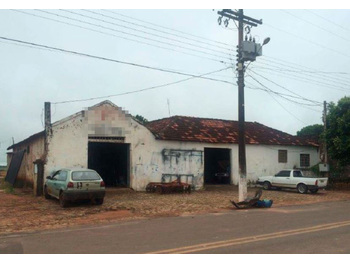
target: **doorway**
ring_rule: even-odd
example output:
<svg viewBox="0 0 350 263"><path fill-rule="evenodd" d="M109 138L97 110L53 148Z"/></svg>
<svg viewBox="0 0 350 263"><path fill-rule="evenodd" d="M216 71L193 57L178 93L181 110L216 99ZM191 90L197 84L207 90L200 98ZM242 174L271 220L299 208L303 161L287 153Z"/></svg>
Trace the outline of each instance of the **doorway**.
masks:
<svg viewBox="0 0 350 263"><path fill-rule="evenodd" d="M231 159L230 157L231 153L231 149L219 148L204 148L204 184L230 184L231 174Z"/></svg>
<svg viewBox="0 0 350 263"><path fill-rule="evenodd" d="M105 183L106 187L129 187L130 184L129 179L129 165L130 145L123 143L99 142L88 142L88 168L95 170L100 174Z"/></svg>

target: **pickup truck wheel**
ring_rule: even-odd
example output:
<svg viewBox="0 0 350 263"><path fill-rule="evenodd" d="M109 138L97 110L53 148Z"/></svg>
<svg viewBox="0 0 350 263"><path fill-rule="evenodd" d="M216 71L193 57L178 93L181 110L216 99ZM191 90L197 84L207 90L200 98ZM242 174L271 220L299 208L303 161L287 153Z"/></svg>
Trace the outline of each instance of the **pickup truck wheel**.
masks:
<svg viewBox="0 0 350 263"><path fill-rule="evenodd" d="M64 193L62 192L60 192L59 199L60 206L64 208L65 206L66 208L68 203L67 200L65 200L64 195Z"/></svg>
<svg viewBox="0 0 350 263"><path fill-rule="evenodd" d="M318 191L318 189L310 189L309 191L313 194L317 193Z"/></svg>
<svg viewBox="0 0 350 263"><path fill-rule="evenodd" d="M308 190L308 188L305 184L299 183L301 184L298 184L297 188L298 192L302 194L306 194Z"/></svg>
<svg viewBox="0 0 350 263"><path fill-rule="evenodd" d="M265 181L263 185L263 189L266 190L270 190L271 189L271 185L270 182L266 181Z"/></svg>

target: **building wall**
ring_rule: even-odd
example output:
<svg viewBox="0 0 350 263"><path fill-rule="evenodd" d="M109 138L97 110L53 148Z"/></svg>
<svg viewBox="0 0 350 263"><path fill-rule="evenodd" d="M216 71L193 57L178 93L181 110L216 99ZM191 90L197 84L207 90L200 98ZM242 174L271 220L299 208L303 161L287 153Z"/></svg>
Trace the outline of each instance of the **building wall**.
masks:
<svg viewBox="0 0 350 263"><path fill-rule="evenodd" d="M130 144L130 187L138 191L144 191L146 186L150 182L160 182L163 174L193 174L195 189L203 188L204 178L204 148L220 148L231 149L231 184L238 184L239 177L238 156L238 145L226 144L218 144L156 140L153 134L145 127L122 110L107 103L94 107L56 123L52 127L52 133L49 139L47 162L45 169L45 177L53 171L63 167L88 167L88 138L92 136L107 137L111 136L124 138L124 143ZM285 168L300 167L300 153L310 153L310 166L319 162L317 148L311 147L288 146L246 145L247 157L247 181L255 182L259 176L272 175ZM287 150L287 163L278 163L278 150Z"/></svg>
<svg viewBox="0 0 350 263"><path fill-rule="evenodd" d="M176 174L194 174L194 184L196 189L202 189L204 181L204 148L222 148L231 150L231 183L237 185L239 180L238 145L226 144L215 144L203 143L167 141L154 140L150 145L144 144L144 150L139 150L134 152L133 157L137 160L133 165L133 173L136 180L133 185L133 189L141 191L144 190L148 182L154 181L159 183L163 173ZM300 168L300 154L310 154L310 166L317 164L319 160L317 148L312 147L286 146L246 145L247 173L247 181L253 183L261 176L272 175L283 169ZM287 150L287 163L278 163L278 150Z"/></svg>
<svg viewBox="0 0 350 263"><path fill-rule="evenodd" d="M30 187L36 189L36 177L34 161L44 158L44 136L34 139L33 139L26 143L24 143L14 149L14 152L25 150L20 169L18 173L16 181L15 186L20 187Z"/></svg>
<svg viewBox="0 0 350 263"><path fill-rule="evenodd" d="M310 167L317 164L320 161L318 151L316 147L294 146L286 146L264 145L246 145L247 171L247 180L252 182L256 181L258 177L262 176L275 175L279 170L285 169L300 168L300 154L310 154ZM287 150L287 163L278 163L278 150ZM235 175L233 183L238 185L239 176L237 168L234 172ZM237 146L236 157L237 157L235 161L237 165L234 167L238 167L238 146Z"/></svg>
<svg viewBox="0 0 350 263"><path fill-rule="evenodd" d="M85 168L87 167L88 149L88 137L87 120L83 113L81 112L53 124L50 134L48 137L48 144L47 161L44 170L45 178L55 171L62 168L71 168L78 167Z"/></svg>

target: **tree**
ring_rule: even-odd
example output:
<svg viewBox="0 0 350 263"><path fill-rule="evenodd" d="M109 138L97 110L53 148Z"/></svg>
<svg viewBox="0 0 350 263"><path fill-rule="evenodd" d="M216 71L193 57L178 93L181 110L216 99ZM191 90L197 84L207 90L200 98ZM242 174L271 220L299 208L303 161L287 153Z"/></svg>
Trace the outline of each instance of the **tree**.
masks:
<svg viewBox="0 0 350 263"><path fill-rule="evenodd" d="M332 102L328 105L327 122L327 129L325 134L325 138L327 143L328 151L329 156L334 160L338 162L340 166L345 166L350 164L350 97L344 97L338 101L337 105Z"/></svg>
<svg viewBox="0 0 350 263"><path fill-rule="evenodd" d="M319 140L324 128L323 125L319 124L313 124L315 125L310 125L303 128L299 131L297 132L297 136L305 136L314 138L318 138L316 139Z"/></svg>
<svg viewBox="0 0 350 263"><path fill-rule="evenodd" d="M135 119L141 123L141 124L145 124L148 123L148 120L142 116L141 115L137 115L136 114Z"/></svg>

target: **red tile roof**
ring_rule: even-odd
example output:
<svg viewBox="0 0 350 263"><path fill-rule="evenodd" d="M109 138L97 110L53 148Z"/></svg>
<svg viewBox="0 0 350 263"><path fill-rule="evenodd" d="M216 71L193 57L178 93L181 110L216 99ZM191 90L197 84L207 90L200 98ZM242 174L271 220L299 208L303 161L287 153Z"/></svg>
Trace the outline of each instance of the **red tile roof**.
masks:
<svg viewBox="0 0 350 263"><path fill-rule="evenodd" d="M156 139L162 140L183 141L215 143L233 143L238 144L238 121L202 118L179 116L173 116L173 117L152 121L146 124L146 127L155 135ZM316 142L288 134L278 130L271 128L256 122L245 122L245 129L246 134L245 138L246 144L282 145L315 146L319 146Z"/></svg>

